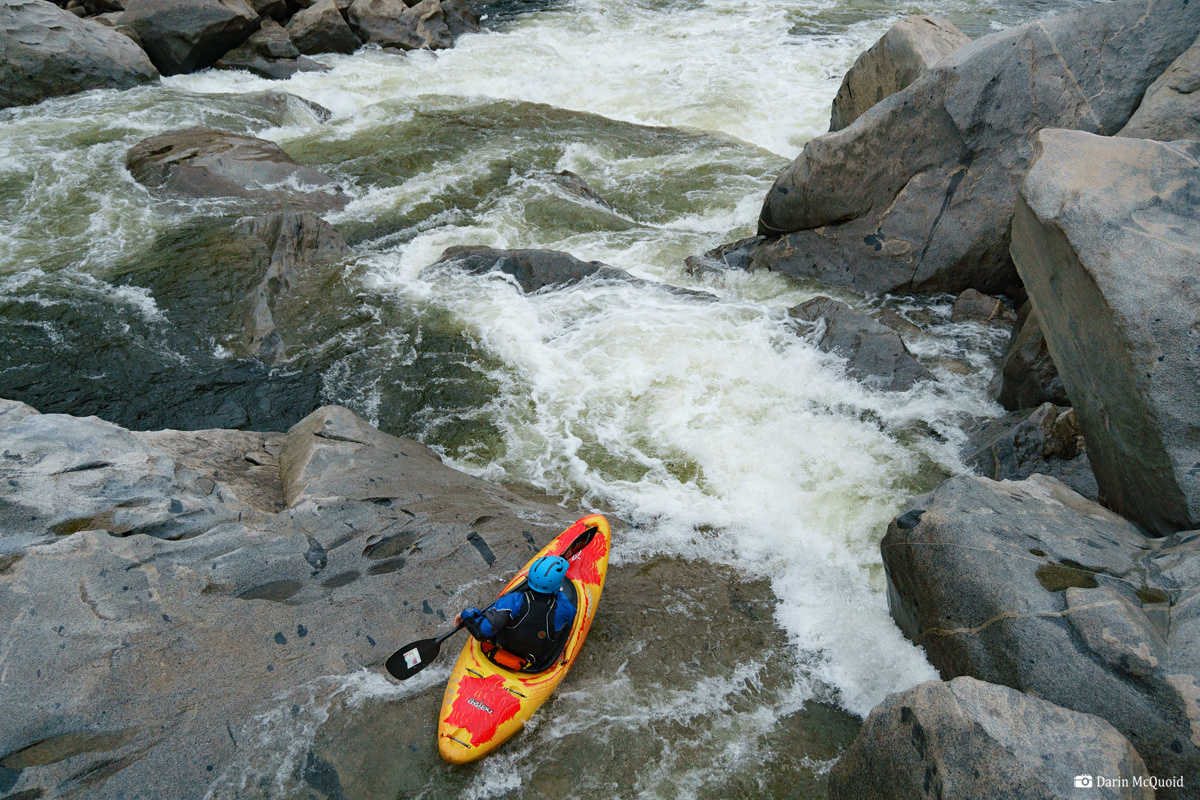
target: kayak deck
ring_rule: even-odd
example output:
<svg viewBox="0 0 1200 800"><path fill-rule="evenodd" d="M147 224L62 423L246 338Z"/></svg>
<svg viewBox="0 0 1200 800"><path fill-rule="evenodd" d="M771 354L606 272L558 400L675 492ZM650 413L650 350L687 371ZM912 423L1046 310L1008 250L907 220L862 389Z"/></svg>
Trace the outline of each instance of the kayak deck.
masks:
<svg viewBox="0 0 1200 800"><path fill-rule="evenodd" d="M553 692L573 664L590 629L606 575L611 536L607 521L602 515L588 515L577 521L538 553L506 585L499 595L507 593L523 582L532 563L542 556L562 554L588 527L597 527L597 532L590 543L571 558L566 577L575 588L577 609L566 644L550 669L536 673L526 673L496 665L484 654L480 643L473 638L464 646L447 684L439 717L438 744L441 757L451 763L464 763L480 758L514 735Z"/></svg>

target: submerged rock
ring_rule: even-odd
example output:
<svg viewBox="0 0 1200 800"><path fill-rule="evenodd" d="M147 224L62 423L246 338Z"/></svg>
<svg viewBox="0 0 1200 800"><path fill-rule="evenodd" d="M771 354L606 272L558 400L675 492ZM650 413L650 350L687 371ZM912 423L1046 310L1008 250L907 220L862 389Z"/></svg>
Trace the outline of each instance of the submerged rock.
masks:
<svg viewBox="0 0 1200 800"><path fill-rule="evenodd" d="M564 509L519 498L504 489L455 471L418 442L389 437L339 407L322 408L285 435L220 431L132 433L95 419L30 414L10 425L13 404L0 404L5 449L24 458L1 461L3 501L34 509L61 504L54 514L25 524L30 540L0 537L0 624L6 632L5 681L22 690L0 692L0 774L6 794L21 796L52 785L57 795L96 798L193 796L203 793L243 748L255 746L241 732L258 716L277 713L280 696L350 682L365 668L377 673L388 655L403 643L445 630L452 614L467 604L458 587L490 585L514 571L572 520ZM106 517L147 513L156 508L162 530L188 530L190 538L168 542L143 529L119 533ZM72 451L95 440L111 465L77 469L87 454ZM93 525L54 531L54 520L70 513L88 513ZM98 494L104 475L129 491ZM222 509L221 517L196 515L194 503Z"/></svg>
<svg viewBox="0 0 1200 800"><path fill-rule="evenodd" d="M1070 711L1043 699L967 677L960 677L948 682L931 681L890 696L872 710L857 738L830 772L829 800L892 800L896 798L1004 798L1008 800L1042 800L1078 798L1074 778L1082 774L1124 778L1130 782L1130 787L1093 787L1088 797L1154 800L1154 788L1132 786L1133 779L1150 777L1140 755L1112 725L1097 716Z"/></svg>
<svg viewBox="0 0 1200 800"><path fill-rule="evenodd" d="M1018 297L1020 284L1008 253L1014 198L1032 154L1029 136L1045 127L1076 128L1110 135L1125 126L1147 87L1200 35L1200 5L1182 0L1163 0L1147 15L1145 0L1118 0L1083 8L978 39L948 55L912 85L874 106L850 128L813 139L778 179L763 204L758 237L716 249L711 257L865 292L959 292L966 288Z"/></svg>
<svg viewBox="0 0 1200 800"><path fill-rule="evenodd" d="M253 295L253 306L245 325L249 353L273 362L285 358L287 345L279 329L277 317L293 319L311 309L311 304L326 297L327 285L352 254L345 241L335 228L311 212L277 212L271 215L244 221L238 230L261 240L270 252L267 268Z"/></svg>
<svg viewBox="0 0 1200 800"><path fill-rule="evenodd" d="M1073 408L1060 408L1048 402L1033 409L1023 409L987 423L972 432L963 453L964 461L982 475L993 480L1023 479L1037 473L1054 477L1089 499L1098 500L1099 490L1087 456L1085 441Z"/></svg>
<svg viewBox="0 0 1200 800"><path fill-rule="evenodd" d="M1195 704L1200 677L1200 530L1151 540L1130 522L1079 495L1055 479L1039 475L1014 483L963 475L948 480L893 521L881 545L891 614L906 635L921 646L945 680L965 675L1014 688L1075 711L1097 715L1114 725L1136 747L1153 776L1183 776L1184 790L1161 790L1157 797L1182 800L1200 779L1200 711Z"/></svg>
<svg viewBox="0 0 1200 800"><path fill-rule="evenodd" d="M130 39L111 29L90 21L85 21L45 0L3 0L0 6L0 108L37 103L45 99L97 88L125 89L158 78L158 72L145 53Z"/></svg>
<svg viewBox="0 0 1200 800"><path fill-rule="evenodd" d="M473 274L501 273L512 276L524 292L531 293L549 287L575 284L589 277L634 280L627 272L596 261L584 262L567 253L557 251L528 249L514 250L500 250L479 246L449 247L438 261L425 269L430 270L451 267Z"/></svg>
<svg viewBox="0 0 1200 800"><path fill-rule="evenodd" d="M1080 132L1047 130L1038 134L1034 164L1020 190L1013 227L1013 254L1063 382L1088 441L1089 454L1102 495L1109 507L1157 535L1200 526L1200 362L1197 358L1196 309L1200 307L1200 234L1194 222L1200 183L1200 143L1165 144L1147 140L1103 137Z"/></svg>
<svg viewBox="0 0 1200 800"><path fill-rule="evenodd" d="M970 38L951 23L943 19L923 15L909 17L897 23L874 45L858 58L844 77L832 107L830 133L848 126L875 104L910 85L944 56L970 42Z"/></svg>
<svg viewBox="0 0 1200 800"><path fill-rule="evenodd" d="M1150 86L1136 112L1117 136L1167 141L1200 139L1200 47L1200 40L1186 51Z"/></svg>
<svg viewBox="0 0 1200 800"><path fill-rule="evenodd" d="M1028 300L1020 309L1013 332L996 374L989 387L990 395L1009 411L1038 406L1047 402L1061 406L1071 405L1047 345L1037 316Z"/></svg>
<svg viewBox="0 0 1200 800"><path fill-rule="evenodd" d="M231 132L195 127L153 136L135 145L127 155L126 164L134 178L149 187L197 198L240 197L265 201L277 206L325 211L342 209L350 200L332 178L319 170L297 163L273 142Z"/></svg>
<svg viewBox="0 0 1200 800"><path fill-rule="evenodd" d="M825 352L833 352L847 359L847 370L849 374L873 387L891 391L906 391L920 381L933 379L932 374L912 356L899 334L867 314L828 297L817 297L788 310L791 318L816 324L815 334L817 347Z"/></svg>
<svg viewBox="0 0 1200 800"><path fill-rule="evenodd" d="M259 28L260 20L254 9L243 0L127 0L122 23L135 30L151 60L164 76L196 71L211 65L225 53L241 44Z"/></svg>

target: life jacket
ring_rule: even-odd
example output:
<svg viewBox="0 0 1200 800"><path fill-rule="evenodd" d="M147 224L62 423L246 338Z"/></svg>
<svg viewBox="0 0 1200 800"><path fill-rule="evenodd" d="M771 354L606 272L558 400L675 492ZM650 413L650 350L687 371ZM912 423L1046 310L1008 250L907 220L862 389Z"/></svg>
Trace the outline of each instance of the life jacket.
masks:
<svg viewBox="0 0 1200 800"><path fill-rule="evenodd" d="M557 648L559 637L555 635L553 624L557 607L556 595L541 595L527 589L523 592L524 608L522 615L500 631L496 638L497 644L506 651L527 658L530 663L538 662Z"/></svg>

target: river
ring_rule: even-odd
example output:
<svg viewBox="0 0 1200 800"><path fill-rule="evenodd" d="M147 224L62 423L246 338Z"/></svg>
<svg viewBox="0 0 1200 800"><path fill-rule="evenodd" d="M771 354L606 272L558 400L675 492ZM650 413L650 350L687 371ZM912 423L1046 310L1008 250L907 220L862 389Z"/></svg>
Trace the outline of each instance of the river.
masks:
<svg viewBox="0 0 1200 800"><path fill-rule="evenodd" d="M451 51L318 57L331 71L280 82L210 70L123 92L94 92L0 113L0 394L49 412L92 413L133 428L286 427L320 403L343 403L389 432L421 439L468 472L628 520L614 543L614 565L634 584L688 583L677 607L613 609L630 647L577 667L541 720L486 765L455 773L420 755L379 768L406 797L611 797L824 796L820 780L865 713L886 695L937 675L888 617L878 543L889 520L908 499L958 470L964 423L1001 412L985 391L1006 333L949 321L950 301L835 295L862 307L890 306L926 329L908 344L938 379L901 394L876 391L848 377L840 360L817 350L784 311L823 290L768 274L689 274L684 258L751 233L766 189L807 140L824 132L841 75L897 18L918 12L945 16L973 37L1076 4L1070 0L940 0L900 5L882 0L578 0L493 6L480 34L464 36ZM126 150L144 137L195 123L275 139L294 157L333 173L354 198L344 211L327 216L354 248L353 306L331 306L312 324L313 337L275 368L236 357L231 331L179 287L220 252L220 221L245 210L234 201L187 202L150 195L123 169ZM381 713L416 693L436 701L445 672L432 671L422 684L401 689L372 674L332 679L251 723L254 745L209 789L212 796L306 796L321 774L301 761L336 703L350 704L395 736L407 735ZM641 278L712 293L717 301L612 281L525 296L504 280L422 270L451 245L553 248L620 267ZM333 111L324 123L301 104L263 103L254 93L278 88ZM576 172L606 203L573 193L555 174ZM414 734L408 752L433 745Z"/></svg>

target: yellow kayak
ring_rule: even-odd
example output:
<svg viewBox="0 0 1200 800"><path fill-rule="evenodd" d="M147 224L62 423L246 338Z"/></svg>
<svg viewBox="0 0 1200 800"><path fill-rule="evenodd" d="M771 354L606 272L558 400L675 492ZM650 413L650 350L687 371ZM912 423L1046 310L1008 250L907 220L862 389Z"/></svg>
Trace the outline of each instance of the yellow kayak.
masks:
<svg viewBox="0 0 1200 800"><path fill-rule="evenodd" d="M577 657L590 628L606 576L611 539L608 522L601 514L583 517L535 555L505 587L498 597L512 590L524 581L530 567L539 557L563 554L582 535L592 537L583 549L569 557L569 567L562 590L575 600L577 612L565 645L551 667L541 672L529 673L500 666L486 656L480 642L472 638L463 648L447 684L439 717L438 742L440 755L449 763L464 763L477 759L490 752L516 733L557 687ZM597 532L588 535L588 529L595 527Z"/></svg>

